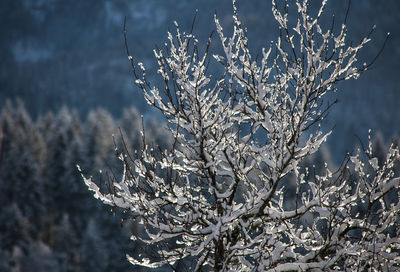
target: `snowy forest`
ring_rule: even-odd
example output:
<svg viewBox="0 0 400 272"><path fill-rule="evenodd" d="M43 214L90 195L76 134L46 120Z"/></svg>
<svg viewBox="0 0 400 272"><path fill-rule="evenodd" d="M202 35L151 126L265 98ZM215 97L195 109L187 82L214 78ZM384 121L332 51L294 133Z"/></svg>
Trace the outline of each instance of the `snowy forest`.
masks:
<svg viewBox="0 0 400 272"><path fill-rule="evenodd" d="M142 119L135 108L126 109L120 119L114 119L107 111L100 109L91 111L86 120L80 120L78 114L65 108L56 113L49 112L33 121L20 101L13 104L8 102L1 112L0 121L2 132L1 136L0 182L1 186L0 199L1 210L0 217L0 271L129 271L128 263L125 259L125 253L134 250L127 242L135 226L128 221L122 225L120 217L115 216L118 211L103 206L92 199L76 168L76 163L87 169L99 169L86 174L98 177L100 169L116 169L112 134L117 139L122 139L118 136L122 131L126 143L133 148L139 148L141 144L139 131L142 126ZM146 125L150 140L165 146L169 143L163 128L149 121Z"/></svg>
<svg viewBox="0 0 400 272"><path fill-rule="evenodd" d="M164 271L263 271L270 267L272 271L343 269L358 261L358 271L371 268L394 272L399 256L399 199L398 178L400 171L399 156L400 126L396 119L399 113L398 61L399 21L395 14L400 8L399 1L352 1L318 1L310 3L309 11L300 4L308 1L288 1L291 8L299 6L298 15L279 1L238 1L232 6L232 0L216 1L124 1L84 1L75 5L63 0L1 0L0 67L0 272L42 271ZM303 12L335 14L335 25L328 14L310 28L317 35L316 44L328 44L323 62L306 56L315 49L302 27L307 30L308 17L299 17L305 25L296 24L297 16ZM294 48L289 32L309 40L308 44ZM343 252L336 267L329 262L340 248ZM267 204L267 189L276 193ZM343 249L327 240L331 238L341 242ZM334 49L331 58L327 57L331 45ZM308 99L318 101L308 108ZM344 20L349 29L339 28ZM307 81L314 71L316 80ZM279 103L287 100L288 110ZM218 226L218 233L207 231ZM278 94L265 95L267 89ZM266 63L277 71L271 73Z"/></svg>

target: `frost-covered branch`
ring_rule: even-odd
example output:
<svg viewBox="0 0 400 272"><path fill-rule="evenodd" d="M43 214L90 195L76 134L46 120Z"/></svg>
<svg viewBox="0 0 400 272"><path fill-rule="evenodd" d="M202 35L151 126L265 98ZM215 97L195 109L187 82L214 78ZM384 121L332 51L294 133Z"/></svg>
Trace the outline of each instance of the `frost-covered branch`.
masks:
<svg viewBox="0 0 400 272"><path fill-rule="evenodd" d="M210 53L211 35L203 53L199 49L198 42L193 33L182 32L176 22L176 34L168 33L167 48L154 50L163 87L155 87L147 80L145 67L140 63L135 63L126 45L136 84L142 91L148 103L161 111L167 121L174 141L170 149L161 151L153 148L144 139L143 149L134 156L126 150L118 155L124 166L121 180L111 179L112 191L103 193L91 178L83 179L94 195L105 203L127 210L144 228L144 233L132 235L132 239L146 245L157 254L146 256L127 256L132 264L152 268L167 265L174 269L177 261L183 260L190 270L198 271L211 268L215 271L332 271L352 269L356 266L361 271L372 268L391 271L399 267L399 213L400 209L399 180L394 171L395 163L400 157L397 147L391 146L385 161L379 161L373 154L372 148L349 157L346 164L333 174L326 165L325 175L316 175L299 163L317 151L330 134L321 130L320 125L332 105L324 100L327 94L335 90L335 83L357 77L369 67L358 64L357 59L360 50L369 40L369 35L356 45L349 45L346 36L347 29L344 23L337 32L333 27L325 30L319 23L328 1L324 0L314 19L309 13L307 0L296 0L297 22L288 22L288 1L282 9L272 0L272 12L281 29L277 41L262 51L262 59L254 59L249 49L246 31L238 17L234 1L233 35L227 38L217 17L215 17L216 30L222 45L222 55ZM222 64L225 72L221 78L213 78L206 69L213 59ZM289 199L286 193L289 174L296 179L296 199Z"/></svg>

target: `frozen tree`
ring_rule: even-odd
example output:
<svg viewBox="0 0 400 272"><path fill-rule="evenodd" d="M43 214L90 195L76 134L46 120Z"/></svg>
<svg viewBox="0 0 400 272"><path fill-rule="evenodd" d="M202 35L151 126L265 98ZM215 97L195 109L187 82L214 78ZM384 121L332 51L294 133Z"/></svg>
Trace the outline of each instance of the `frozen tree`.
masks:
<svg viewBox="0 0 400 272"><path fill-rule="evenodd" d="M346 19L338 26L333 22L326 30L320 23L328 1L324 0L316 14L310 14L307 0L286 1L281 8L272 0L273 15L279 25L280 36L256 57L250 52L245 28L241 25L234 2L233 35L227 38L216 15L215 22L223 54L210 54L211 36L203 54L193 33L181 32L176 23L176 34L168 33L168 42L164 48L153 51L159 65L158 72L164 83L162 87L153 86L147 79L144 64L134 62L126 45L136 84L142 91L148 103L160 111L168 123L173 140L172 146L166 150L158 149L146 143L146 134L142 132L143 146L139 152L130 153L125 149L118 155L124 166L122 178L109 177L109 192L103 192L91 178L84 177L85 182L94 195L106 204L122 208L143 226L143 232L132 235L138 245L145 245L141 254L127 257L132 264L151 268L167 266L174 270L183 269L194 271L325 271L351 270L396 271L400 264L399 178L394 175L394 164L400 157L398 148L392 145L381 162L373 155L372 144L354 154L348 154L341 167L335 173L326 165L323 174L317 174L300 163L317 151L331 133L321 128L321 123L334 103L329 103L328 94L334 93L338 82L359 77L371 64L359 64L357 60L360 50L370 39L370 33L356 45L346 40ZM225 70L220 79L209 74L207 68L212 59L220 63ZM286 199L286 176L295 175L295 200ZM290 22L287 15L297 11L297 21ZM293 205L286 205L288 201L294 201Z"/></svg>
<svg viewBox="0 0 400 272"><path fill-rule="evenodd" d="M106 167L107 163L109 163L108 159L110 158L113 151L112 134L116 133L116 127L113 119L109 112L100 108L90 112L86 121L85 132L83 136L86 141L85 141L84 145L86 150L84 152L85 156L87 159L84 164L91 167L97 170Z"/></svg>
<svg viewBox="0 0 400 272"><path fill-rule="evenodd" d="M119 123L119 127L120 127L124 136L124 139L127 146L130 150L135 149L133 150L140 149L141 147L141 142L140 129L142 126L141 117L139 113L136 108L131 108L127 109L124 109L121 119Z"/></svg>
<svg viewBox="0 0 400 272"><path fill-rule="evenodd" d="M81 152L83 144L80 136L81 124L76 112L71 112L66 108L62 108L54 118L52 114L48 114L45 118L41 118L38 126L44 135L47 147L46 154L46 165L51 165L51 167L44 167L43 173L43 177L47 182L45 183L46 195L50 196L47 204L50 210L57 214L58 219L61 219L63 213L75 211L76 214L82 213L82 196L81 183L78 183L76 172L71 166L74 162L82 160L82 156ZM72 199L78 199L81 201L67 201Z"/></svg>
<svg viewBox="0 0 400 272"><path fill-rule="evenodd" d="M44 209L43 184L40 179L41 173L40 167L43 156L42 148L44 147L44 142L42 137L35 129L34 124L25 109L21 101L17 101L16 107L9 101L0 114L0 126L3 133L2 148L2 163L0 173L0 186L2 189L0 193L0 205L5 211L15 204L21 212L21 217L26 219L31 223L27 226L32 233L36 233L40 225L40 219L43 214ZM21 231L22 238L23 229L8 225L9 222L0 221L0 233L16 232ZM7 239L11 237L0 237L0 250L6 243L2 241L2 238ZM19 243L15 239L13 243ZM25 204L30 202L30 206ZM11 229L6 228L11 227Z"/></svg>

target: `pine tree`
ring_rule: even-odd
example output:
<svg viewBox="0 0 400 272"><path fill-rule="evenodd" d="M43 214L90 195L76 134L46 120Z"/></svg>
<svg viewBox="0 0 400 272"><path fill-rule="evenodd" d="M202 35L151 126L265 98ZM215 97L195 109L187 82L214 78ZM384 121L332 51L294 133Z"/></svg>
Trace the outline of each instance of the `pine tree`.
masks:
<svg viewBox="0 0 400 272"><path fill-rule="evenodd" d="M33 122L29 117L22 103L18 100L16 108L9 101L1 113L0 122L4 137L3 146L2 162L0 174L0 186L2 189L0 193L0 206L5 210L10 208L20 210L22 219L29 221L28 229L29 237L35 237L41 224L41 217L44 211L43 194L43 184L40 179L41 173L40 165L43 158L42 153L44 143L40 134L35 130ZM8 225L8 221L0 221L0 228L5 237L7 233L16 231L13 226ZM10 244L19 244L18 238ZM20 228L21 233L25 228ZM22 236L26 236L22 232Z"/></svg>
<svg viewBox="0 0 400 272"><path fill-rule="evenodd" d="M120 128L122 129L123 137L127 146L130 150L135 150L140 149L142 144L140 131L141 131L143 125L142 123L142 119L138 111L134 108L124 109L122 117L120 121ZM119 139L119 137L116 138Z"/></svg>
<svg viewBox="0 0 400 272"><path fill-rule="evenodd" d="M88 118L86 122L85 129L83 136L84 137L85 155L86 160L82 164L89 166L87 169L108 169L111 164L111 158L115 158L111 155L114 154L114 146L112 136L118 132L113 119L109 113L103 109L97 109L97 110L89 112ZM97 170L90 173L98 175Z"/></svg>

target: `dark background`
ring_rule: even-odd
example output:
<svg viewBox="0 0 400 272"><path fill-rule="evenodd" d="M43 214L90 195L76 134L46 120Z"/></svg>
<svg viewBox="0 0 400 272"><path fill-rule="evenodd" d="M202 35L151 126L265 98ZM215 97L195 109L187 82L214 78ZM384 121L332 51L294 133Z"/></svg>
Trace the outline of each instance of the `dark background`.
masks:
<svg viewBox="0 0 400 272"><path fill-rule="evenodd" d="M98 176L98 169L119 168L115 163L112 134L118 134L118 127L122 127L131 148L140 148L141 113L143 114L151 141L167 145L168 139L159 123L163 121L158 114L147 106L140 91L134 86L129 62L125 52L122 28L125 15L127 19L128 41L134 60L144 62L151 80L157 84L155 73L157 69L152 50L157 45L164 45L169 27L173 32L175 19L184 31L189 31L197 9L195 32L202 45L215 28L213 17L216 12L226 32L232 31L232 4L230 0L195 0L191 1L163 0L36 0L0 0L0 120L2 141L0 147L0 271L128 271L132 268L125 259L125 253L136 254L140 251L129 242L129 233L138 229L134 222L121 224L120 218L125 216L93 199L75 168L79 163L86 174ZM374 143L383 153L390 140L400 134L400 88L398 83L400 54L400 0L352 0L348 22L348 38L355 43L368 34L373 26L377 26L370 43L361 51L360 62L370 62L381 49L387 33L391 34L382 53L372 67L357 80L352 80L338 86L339 103L332 109L323 129L334 129L327 144L313 160L331 160L338 165L347 152L352 152L360 139L365 142L370 127L373 131ZM278 36L277 25L272 16L270 0L239 0L237 4L240 18L248 29L249 41L254 55ZM330 0L328 4L324 21L328 25L334 12L337 27L343 20L348 0ZM212 50L220 51L219 40L214 38ZM321 1L310 1L313 11Z"/></svg>

